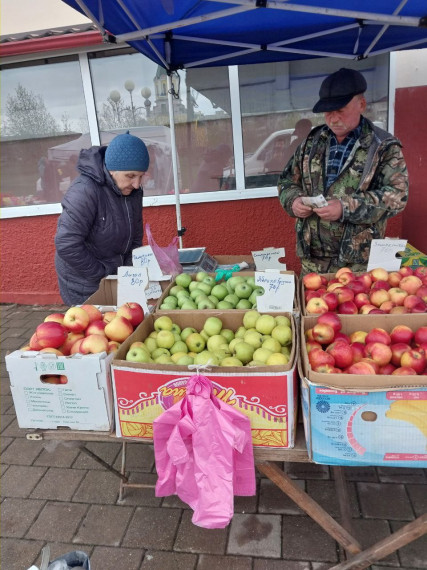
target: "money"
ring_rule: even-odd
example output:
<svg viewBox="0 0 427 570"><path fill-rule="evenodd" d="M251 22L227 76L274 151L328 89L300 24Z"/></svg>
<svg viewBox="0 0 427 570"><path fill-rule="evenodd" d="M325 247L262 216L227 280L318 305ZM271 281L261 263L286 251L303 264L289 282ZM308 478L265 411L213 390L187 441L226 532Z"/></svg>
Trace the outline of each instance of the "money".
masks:
<svg viewBox="0 0 427 570"><path fill-rule="evenodd" d="M324 207L328 205L327 201L323 195L317 195L319 196L311 197L302 197L302 200L303 204L312 208L319 208Z"/></svg>

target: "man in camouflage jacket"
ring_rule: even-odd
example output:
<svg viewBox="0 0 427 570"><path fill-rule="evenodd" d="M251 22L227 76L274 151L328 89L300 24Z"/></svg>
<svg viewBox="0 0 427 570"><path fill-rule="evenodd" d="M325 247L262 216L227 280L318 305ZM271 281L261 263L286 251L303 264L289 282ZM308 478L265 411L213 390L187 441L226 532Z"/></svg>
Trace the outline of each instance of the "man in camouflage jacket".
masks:
<svg viewBox="0 0 427 570"><path fill-rule="evenodd" d="M300 145L286 166L278 182L279 200L289 215L296 218L297 253L301 260L303 273L314 271L323 273L334 272L340 267L348 266L355 271L365 271L368 262L371 240L384 238L387 219L403 211L408 197L408 180L406 164L402 153L400 141L385 131L375 126L362 115L367 103L362 93L366 90L366 82L361 73L354 70L342 68L325 79L320 89L320 99L312 111L325 113L326 124L312 130L305 141ZM328 204L319 208L304 204L303 197L313 197L323 195Z"/></svg>

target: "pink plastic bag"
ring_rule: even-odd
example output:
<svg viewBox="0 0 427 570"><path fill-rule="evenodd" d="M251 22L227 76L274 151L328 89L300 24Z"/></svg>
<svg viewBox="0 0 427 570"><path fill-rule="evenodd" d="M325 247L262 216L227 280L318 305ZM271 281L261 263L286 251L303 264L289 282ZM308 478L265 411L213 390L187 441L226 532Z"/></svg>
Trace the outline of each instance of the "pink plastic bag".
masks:
<svg viewBox="0 0 427 570"><path fill-rule="evenodd" d="M175 276L183 271L181 264L179 262L179 255L178 246L179 240L178 236L175 236L170 244L166 247L162 247L157 244L154 239L151 232L150 226L147 222L145 225L148 243L151 247L162 271L166 275L171 275Z"/></svg>
<svg viewBox="0 0 427 570"><path fill-rule="evenodd" d="M154 448L158 480L156 484L156 497L176 494L194 510L192 522L196 525L206 528L223 528L229 524L234 512L234 495L250 496L256 493L254 460L249 418L231 406L214 397L211 380L203 376L195 375L188 379L186 396L154 420L153 425Z"/></svg>

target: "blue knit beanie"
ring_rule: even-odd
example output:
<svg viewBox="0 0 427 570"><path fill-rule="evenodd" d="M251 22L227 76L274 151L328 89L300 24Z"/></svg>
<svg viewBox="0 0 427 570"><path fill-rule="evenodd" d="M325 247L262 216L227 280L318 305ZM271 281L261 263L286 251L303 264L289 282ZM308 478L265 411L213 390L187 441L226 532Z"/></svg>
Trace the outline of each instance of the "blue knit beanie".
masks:
<svg viewBox="0 0 427 570"><path fill-rule="evenodd" d="M132 135L128 131L124 134L118 135L111 141L106 150L105 155L105 165L108 171L137 171L146 172L149 165L149 156L147 148L143 141L139 138Z"/></svg>

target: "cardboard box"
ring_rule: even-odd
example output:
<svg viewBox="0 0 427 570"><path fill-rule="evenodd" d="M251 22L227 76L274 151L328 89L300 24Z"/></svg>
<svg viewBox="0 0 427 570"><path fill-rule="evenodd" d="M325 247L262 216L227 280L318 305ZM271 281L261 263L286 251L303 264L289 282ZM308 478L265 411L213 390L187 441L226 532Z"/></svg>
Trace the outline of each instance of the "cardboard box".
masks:
<svg viewBox="0 0 427 570"><path fill-rule="evenodd" d="M19 427L47 429L67 428L77 430L109 431L113 430L113 397L110 365L114 354L73 355L68 357L34 351L22 351L18 350L6 356L6 367L10 375L11 390ZM47 384L48 376L66 376L66 384Z"/></svg>
<svg viewBox="0 0 427 570"><path fill-rule="evenodd" d="M297 380L295 358L297 351L297 338L293 317L288 313L283 313L291 319L293 331L293 346L289 363L285 366L243 367L212 367L211 371L203 373L214 383L215 394L225 402L235 407L250 418L254 445L260 447L294 447L297 409ZM152 423L163 411L184 397L187 380L196 371L191 371L185 366L127 362L125 358L130 344L136 340L144 340L154 328L154 321L161 315L155 314L147 316L131 337L123 343L112 362L112 375L115 400L116 434L121 437L153 439ZM177 314L167 313L181 328L192 326L198 330L202 328L208 315L202 313L185 311ZM222 319L224 328L235 330L242 324L243 313L230 311L226 313L217 312L216 316Z"/></svg>
<svg viewBox="0 0 427 570"><path fill-rule="evenodd" d="M409 244L407 244L404 252L398 254L398 257L401 257L402 260L401 265L404 266L409 266L415 269L421 266L427 266L427 254L420 251L413 246Z"/></svg>
<svg viewBox="0 0 427 570"><path fill-rule="evenodd" d="M249 267L248 270L255 270L254 260L252 255L214 255L213 258L217 261L218 265L228 265L233 266L240 263L245 262L247 263Z"/></svg>
<svg viewBox="0 0 427 570"><path fill-rule="evenodd" d="M427 468L427 376L398 376L334 374L315 373L309 366L305 342L301 339L301 351L303 375L301 381L303 418L309 455L313 462L332 465L367 465ZM415 330L422 326L427 326L427 314L410 315L401 315L347 316L341 318L343 324L342 331L347 334L360 330L367 331L380 326L389 332L398 324L405 324ZM301 335L315 324L317 317L303 317Z"/></svg>

